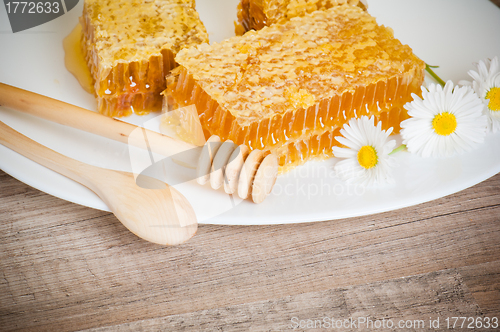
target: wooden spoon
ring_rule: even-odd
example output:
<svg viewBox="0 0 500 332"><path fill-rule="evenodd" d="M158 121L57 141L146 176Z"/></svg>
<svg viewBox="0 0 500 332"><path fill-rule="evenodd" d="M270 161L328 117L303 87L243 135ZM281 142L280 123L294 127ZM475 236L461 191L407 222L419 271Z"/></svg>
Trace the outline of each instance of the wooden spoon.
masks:
<svg viewBox="0 0 500 332"><path fill-rule="evenodd" d="M271 191L277 176L277 160L275 156L268 156L268 161L263 165L267 168L257 173L263 156L262 151L253 150L251 157L247 158L249 151L243 144L237 150L230 141L223 143L217 135L210 137L204 147L194 145L112 118L57 100L5 84L0 83L0 104L7 107L51 121L105 137L169 157L175 155L176 162L181 165L197 165L197 183L204 184L209 181L213 189L218 189L224 182L224 190L229 194L239 192L241 198L252 197L253 202L262 202ZM267 188L256 195L251 193L253 187L258 188ZM230 155L231 150L235 150L235 155ZM254 181L258 182L259 186L253 186ZM243 165L247 171L242 172ZM217 152L221 146L221 153ZM246 176L241 179L240 174Z"/></svg>
<svg viewBox="0 0 500 332"><path fill-rule="evenodd" d="M30 159L87 187L100 197L125 227L138 236L148 241L164 245L174 245L182 243L191 238L197 232L197 220L193 209L185 197L173 188L164 183L164 189L145 189L138 186L134 180L134 176L130 173L105 169L89 165L60 154L36 142L16 131L0 121L0 143ZM157 184L158 180L149 178Z"/></svg>

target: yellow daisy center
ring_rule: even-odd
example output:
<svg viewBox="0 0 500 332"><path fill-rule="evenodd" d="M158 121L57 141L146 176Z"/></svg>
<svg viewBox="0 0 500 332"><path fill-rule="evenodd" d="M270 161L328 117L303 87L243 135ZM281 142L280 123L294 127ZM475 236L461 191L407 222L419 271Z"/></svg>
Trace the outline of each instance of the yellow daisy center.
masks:
<svg viewBox="0 0 500 332"><path fill-rule="evenodd" d="M368 169L372 168L376 166L378 162L378 159L376 151L372 146L364 146L358 151L357 158L358 162L363 168Z"/></svg>
<svg viewBox="0 0 500 332"><path fill-rule="evenodd" d="M455 115L448 112L443 112L435 116L432 122L432 126L435 131L438 135L445 136L452 134L455 130L457 126L457 123Z"/></svg>
<svg viewBox="0 0 500 332"><path fill-rule="evenodd" d="M493 111L500 111L500 87L494 87L490 89L486 95L486 99L489 99L488 108Z"/></svg>

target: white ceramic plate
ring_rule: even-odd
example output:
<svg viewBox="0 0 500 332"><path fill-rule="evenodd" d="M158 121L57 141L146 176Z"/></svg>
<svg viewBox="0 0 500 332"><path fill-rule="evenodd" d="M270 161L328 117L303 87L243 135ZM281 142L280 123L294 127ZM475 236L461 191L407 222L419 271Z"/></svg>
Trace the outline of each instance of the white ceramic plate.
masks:
<svg viewBox="0 0 500 332"><path fill-rule="evenodd" d="M372 214L396 209L443 197L476 184L500 172L500 133L488 135L485 143L472 152L448 159L422 159L406 152L398 152L397 159L400 165L395 171L396 184L368 190L347 186L333 176L332 167L335 161L311 162L279 178L272 194L261 205L230 198L222 192L188 182L176 186L192 204L201 223L249 225L288 223L326 220ZM500 10L487 0L426 0L414 1L392 0L371 0L369 4L369 12L376 17L378 22L392 27L397 38L411 46L416 54L429 64L442 66L437 71L443 78L455 81L468 78L467 73L473 62L500 54ZM15 34L10 31L4 6L0 6L0 81L90 109L95 109L95 99L81 88L71 74L66 71L63 62L62 40L74 27L82 10L82 0L79 5L67 14L41 26ZM128 146L0 107L0 120L33 139L59 152L81 161L98 166L122 170L131 170ZM69 201L107 211L105 204L88 189L33 162L0 145L0 168L16 178L40 190ZM197 7L210 35L211 41L219 41L233 34L233 21L236 16L236 0L197 0ZM168 179L179 182L193 174L190 169L177 169ZM130 122L141 124L147 121L154 122L153 116L127 118Z"/></svg>

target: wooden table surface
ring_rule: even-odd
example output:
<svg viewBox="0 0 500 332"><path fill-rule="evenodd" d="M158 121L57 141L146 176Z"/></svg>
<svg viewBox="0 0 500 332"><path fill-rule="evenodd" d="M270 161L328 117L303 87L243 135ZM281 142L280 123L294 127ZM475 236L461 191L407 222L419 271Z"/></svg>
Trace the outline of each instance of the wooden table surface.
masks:
<svg viewBox="0 0 500 332"><path fill-rule="evenodd" d="M377 324L414 324L409 330L447 330L446 318L459 317L472 317L493 324L495 316L500 320L500 174L464 191L427 203L391 212L358 218L302 224L275 226L223 226L201 225L196 236L187 243L176 247L164 247L145 242L127 231L112 214L69 203L36 190L0 171L0 330L63 331L85 330L112 331L283 331L313 323L327 331L329 323L351 318L358 324L343 330L379 330ZM414 328L420 319L425 322L425 329ZM376 325L359 324L367 319Z"/></svg>

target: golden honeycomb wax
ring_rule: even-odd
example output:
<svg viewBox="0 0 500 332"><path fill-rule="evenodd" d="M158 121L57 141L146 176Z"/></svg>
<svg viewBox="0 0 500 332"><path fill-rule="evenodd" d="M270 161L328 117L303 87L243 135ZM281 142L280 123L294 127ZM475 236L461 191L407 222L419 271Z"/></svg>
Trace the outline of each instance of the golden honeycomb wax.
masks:
<svg viewBox="0 0 500 332"><path fill-rule="evenodd" d="M283 23L294 17L301 16L317 10L325 10L337 5L347 4L364 8L363 3L358 0L240 0L237 13L238 21L236 28L236 34L240 35L249 30L259 30L266 26L277 23Z"/></svg>
<svg viewBox="0 0 500 332"><path fill-rule="evenodd" d="M195 10L194 0L125 0L119 1L85 0L83 14L80 20L83 32L82 41L82 48L94 81L94 88L98 101L98 108L101 113L111 116L121 116L136 113L142 114L161 109L161 91L165 89L165 77L176 65L174 58L176 53L183 47L190 46L208 41L208 35Z"/></svg>
<svg viewBox="0 0 500 332"><path fill-rule="evenodd" d="M174 58L180 66L169 80L166 95L175 107L196 105L205 136L218 135L223 140L230 139L238 144L245 144L251 149L259 149L276 154L279 158L281 171L291 168L315 157L332 157L331 148L338 143L333 138L350 118L373 114L387 129L390 125L398 133L400 121L407 117L403 105L412 100L411 93L419 94L424 75L425 64L413 54L412 50L395 39L391 29L378 25L372 16L355 6L341 5L292 19L282 24L277 24L211 45L203 44L183 50Z"/></svg>

